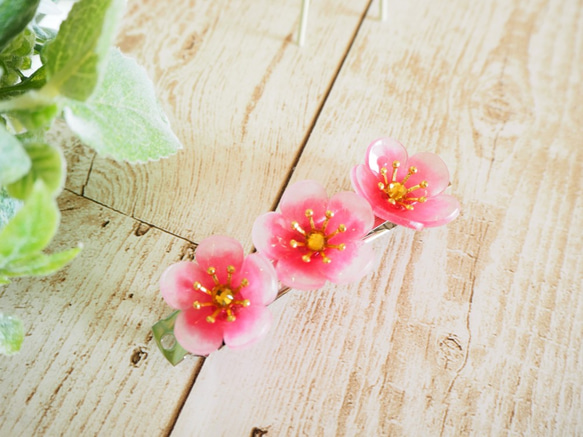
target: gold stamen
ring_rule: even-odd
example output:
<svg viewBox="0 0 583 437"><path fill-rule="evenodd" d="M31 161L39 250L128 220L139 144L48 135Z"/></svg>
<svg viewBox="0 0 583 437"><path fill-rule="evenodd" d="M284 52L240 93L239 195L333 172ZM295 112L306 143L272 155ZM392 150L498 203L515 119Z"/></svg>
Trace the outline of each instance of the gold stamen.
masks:
<svg viewBox="0 0 583 437"><path fill-rule="evenodd" d="M239 305L244 307L248 307L250 305L250 301L247 299L240 301L234 301L233 304L235 305Z"/></svg>
<svg viewBox="0 0 583 437"><path fill-rule="evenodd" d="M215 306L213 305L215 304L211 301L212 302L202 302L195 301L193 304L194 309L199 309L203 307Z"/></svg>
<svg viewBox="0 0 583 437"><path fill-rule="evenodd" d="M407 189L407 193L414 191L420 188L422 188L424 189L428 187L428 182L426 181L421 181L419 184Z"/></svg>
<svg viewBox="0 0 583 437"><path fill-rule="evenodd" d="M193 288L196 290L201 291L207 294L211 295L211 291L209 290L200 283L200 282L197 281L193 283Z"/></svg>
<svg viewBox="0 0 583 437"><path fill-rule="evenodd" d="M333 216L334 218L334 214L332 211L328 210L325 213L325 219L322 225L322 232L325 232L326 229L329 221Z"/></svg>
<svg viewBox="0 0 583 437"><path fill-rule="evenodd" d="M381 183L379 183L379 189L380 187L382 190L389 183L387 177L387 168L383 167L380 170L381 175L383 176L384 182L383 187L381 188L380 186Z"/></svg>
<svg viewBox="0 0 583 437"><path fill-rule="evenodd" d="M307 209L305 212L305 216L309 218L310 224L311 229L314 230L315 228L315 224L313 216L314 213L312 209Z"/></svg>
<svg viewBox="0 0 583 437"><path fill-rule="evenodd" d="M296 230L296 231L305 236L306 234L306 233L301 227L297 221L293 221L291 224L292 229Z"/></svg>
<svg viewBox="0 0 583 437"><path fill-rule="evenodd" d="M232 278L232 276L235 271L235 267L231 265L227 266L227 274L228 272L227 281L227 285L230 286Z"/></svg>
<svg viewBox="0 0 583 437"><path fill-rule="evenodd" d="M216 274L216 270L214 267L210 267L207 269L207 273L212 277L215 284L215 285L219 285L219 280Z"/></svg>
<svg viewBox="0 0 583 437"><path fill-rule="evenodd" d="M396 180L397 173L400 166L400 162L396 160L397 161L393 161L392 165L393 169L392 176L392 182L395 182Z"/></svg>
<svg viewBox="0 0 583 437"><path fill-rule="evenodd" d="M408 173L405 177L401 183L403 186L407 181L412 175L417 173L418 169L416 167L412 166L409 169Z"/></svg>
<svg viewBox="0 0 583 437"><path fill-rule="evenodd" d="M206 317L207 322L211 323L215 323L216 319L216 318L220 313L222 310L221 308L217 308L213 313L212 315Z"/></svg>
<svg viewBox="0 0 583 437"><path fill-rule="evenodd" d="M330 234L327 235L327 240L330 239L339 233L347 232L346 231L346 227L344 224L340 224L336 230Z"/></svg>
<svg viewBox="0 0 583 437"><path fill-rule="evenodd" d="M302 242L298 242L297 240L292 239L291 241L290 239L290 245L292 248L296 248L301 246L305 246L306 245Z"/></svg>

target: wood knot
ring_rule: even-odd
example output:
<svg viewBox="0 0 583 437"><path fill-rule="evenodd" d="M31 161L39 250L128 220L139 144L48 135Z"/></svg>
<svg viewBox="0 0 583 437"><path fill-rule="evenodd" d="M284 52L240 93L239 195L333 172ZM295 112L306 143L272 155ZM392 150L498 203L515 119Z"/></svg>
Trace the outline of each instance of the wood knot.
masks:
<svg viewBox="0 0 583 437"><path fill-rule="evenodd" d="M482 137L489 143L503 139L511 139L510 143L524 133L532 116L532 105L516 71L512 67L500 62L490 64L488 69L480 79L478 86L473 90L470 105L471 118L475 137Z"/></svg>
<svg viewBox="0 0 583 437"><path fill-rule="evenodd" d="M134 232L134 234L136 237L140 237L146 234L151 228L152 227L144 223L139 223Z"/></svg>
<svg viewBox="0 0 583 437"><path fill-rule="evenodd" d="M186 244L188 245L183 246L181 251L179 260L182 261L193 261L195 257L195 252L196 246L195 246L191 244Z"/></svg>
<svg viewBox="0 0 583 437"><path fill-rule="evenodd" d="M440 338L438 343L439 351L441 358L444 362L444 369L450 369L452 364L457 367L459 367L459 365L464 359L465 354L464 347L461 340L454 334L448 334Z"/></svg>
<svg viewBox="0 0 583 437"><path fill-rule="evenodd" d="M145 348L140 346L135 348L130 358L131 365L134 367L139 367L139 364L145 360L148 356L148 352Z"/></svg>
<svg viewBox="0 0 583 437"><path fill-rule="evenodd" d="M253 437L260 437L265 435L269 432L268 431L267 429L263 429L258 427L254 427L251 432L250 436Z"/></svg>

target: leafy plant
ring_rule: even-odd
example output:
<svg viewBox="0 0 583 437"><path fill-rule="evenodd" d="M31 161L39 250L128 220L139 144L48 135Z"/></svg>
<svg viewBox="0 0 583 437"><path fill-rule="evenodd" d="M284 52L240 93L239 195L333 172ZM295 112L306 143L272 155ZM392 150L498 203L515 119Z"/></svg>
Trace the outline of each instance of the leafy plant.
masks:
<svg viewBox="0 0 583 437"><path fill-rule="evenodd" d="M38 12L40 0L0 0L0 285L9 283L14 277L51 274L67 264L79 253L80 247L50 254L44 252L58 229L60 215L55 199L63 189L66 175L66 162L58 146L48 144L44 134L56 117L63 117L71 129L86 144L102 154L134 163L156 160L174 153L182 147L157 101L152 84L142 67L116 49L111 47L124 5L124 0L81 0L74 4L57 32L42 26L44 15ZM18 351L23 338L23 324L15 317L0 314L0 354L11 354Z"/></svg>

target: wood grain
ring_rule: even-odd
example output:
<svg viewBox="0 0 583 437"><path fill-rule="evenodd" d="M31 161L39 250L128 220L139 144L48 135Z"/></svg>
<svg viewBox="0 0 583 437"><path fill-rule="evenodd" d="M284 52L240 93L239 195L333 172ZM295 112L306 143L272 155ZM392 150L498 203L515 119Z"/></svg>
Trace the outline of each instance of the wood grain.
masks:
<svg viewBox="0 0 583 437"><path fill-rule="evenodd" d="M20 355L0 358L0 435L160 435L168 432L199 366L199 359L189 359L173 369L158 352L149 327L169 311L160 297L157 282L165 266L192 255L193 247L190 243L163 233L71 193L65 193L59 198L63 215L59 238L51 246L52 250L64 249L80 241L85 242L84 250L72 264L52 277L20 280L0 289L0 310L20 317L26 326L26 335Z"/></svg>
<svg viewBox="0 0 583 437"><path fill-rule="evenodd" d="M60 200L64 223L52 251L85 242L83 254L70 266L51 278L19 280L0 290L0 310L18 314L28 326L23 352L15 358L0 358L0 435L194 435L198 436L475 435L583 435L583 294L583 177L583 107L583 5L575 0L470 2L466 0L389 2L389 20L382 24L377 18L378 3L363 1L313 1L306 47L299 49L292 41L299 15L299 1L177 1L172 4L144 0L131 2L119 43L147 67L185 149L173 158L143 166L124 166L99 157L73 141L62 126L55 126L52 139L67 146L69 190ZM363 159L367 143L384 134L400 139L412 152L435 151L445 159L452 173L452 191L464 205L461 216L448 226L416 233L400 227L376 242L380 264L373 274L353 286L327 286L315 292L291 292L271 306L276 323L265 340L243 351L221 350L204 360L191 357L173 369L154 348L148 327L169 312L156 287L162 270L177 260L193 258L194 242L212 234L231 234L250 248L249 231L255 216L274 207L287 184L306 178L317 179L332 193L350 188L349 169Z"/></svg>
<svg viewBox="0 0 583 437"><path fill-rule="evenodd" d="M463 216L445 228L416 233L402 229L389 236L379 270L371 277L352 287L328 287L315 293L287 295L286 306L276 307L278 323L270 339L243 355L226 351L207 360L177 422L173 435L245 435L256 426L271 435L575 435L582 433L583 377L581 373L583 264L579 255L583 248L582 165L581 139L583 112L575 102L581 94L583 27L580 4L573 2L439 2L393 2L386 27L369 18L364 23L291 179L319 178L333 191L350 188L346 172L361 159L368 140L386 134L400 138L412 151L435 150L448 162L453 175L453 191L463 202ZM236 411L230 421L213 420L223 411Z"/></svg>
<svg viewBox="0 0 583 437"><path fill-rule="evenodd" d="M133 3L119 41L121 48L146 66L175 130L186 147L178 155L146 166L121 165L99 157L95 160L85 192L86 196L125 213L195 241L216 233L230 235L240 239L250 248L249 234L254 219L261 213L272 209L314 121L368 4L368 0L325 0L314 5L308 39L306 47L300 48L294 42L299 16L299 3L294 0L273 2L265 0L250 2L243 0L220 2L181 0L170 8L164 2L146 1Z"/></svg>

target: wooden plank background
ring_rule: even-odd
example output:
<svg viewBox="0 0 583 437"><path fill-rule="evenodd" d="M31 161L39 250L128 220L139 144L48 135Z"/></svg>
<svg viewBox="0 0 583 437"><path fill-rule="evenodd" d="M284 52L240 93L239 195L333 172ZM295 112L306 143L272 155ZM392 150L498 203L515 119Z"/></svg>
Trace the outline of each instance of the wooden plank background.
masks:
<svg viewBox="0 0 583 437"><path fill-rule="evenodd" d="M63 125L54 126L52 137L66 148L69 164L67 191L61 196L62 226L53 250L84 242L85 250L72 265L51 278L19 280L0 290L0 310L19 314L28 326L22 354L0 360L0 435L192 435L196 436L301 435L583 435L583 231L583 107L583 4L577 0L389 1L389 21L379 22L377 1L313 1L306 47L294 44L300 2L175 0L170 8L163 1L131 1L119 38L120 47L145 65L185 149L170 159L137 167L115 163L76 143ZM462 215L450 225L417 233L400 227L375 242L379 254L378 269L355 285L325 287L315 292L294 291L272 305L276 322L265 340L244 351L222 350L205 359L190 357L174 369L159 355L148 328L170 311L158 294L157 280L169 263L193 257L196 242L212 234L233 235L251 251L250 229L256 216L275 207L286 185L305 178L320 180L331 193L350 188L349 168L362 161L368 142L385 134L400 139L412 152L433 151L443 156L453 174L451 191L462 202Z"/></svg>

